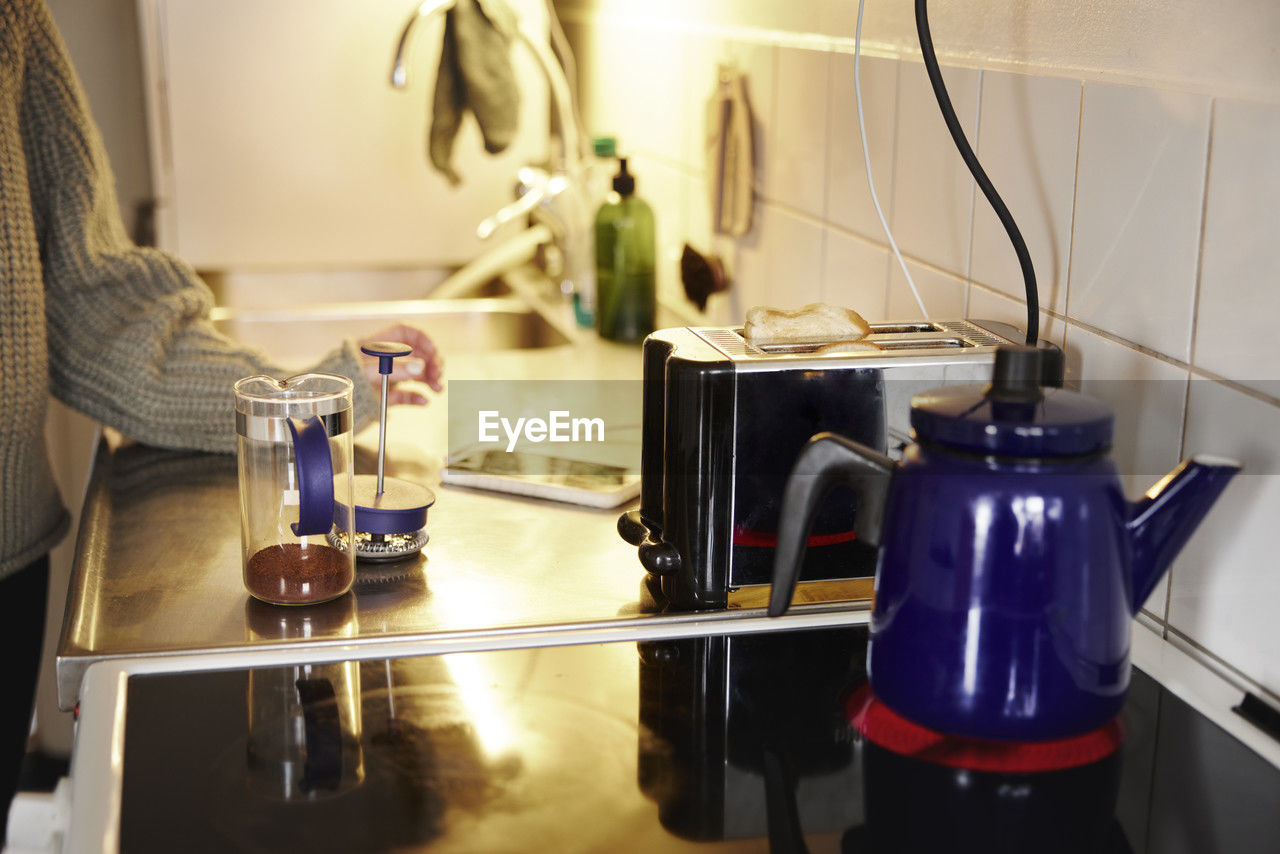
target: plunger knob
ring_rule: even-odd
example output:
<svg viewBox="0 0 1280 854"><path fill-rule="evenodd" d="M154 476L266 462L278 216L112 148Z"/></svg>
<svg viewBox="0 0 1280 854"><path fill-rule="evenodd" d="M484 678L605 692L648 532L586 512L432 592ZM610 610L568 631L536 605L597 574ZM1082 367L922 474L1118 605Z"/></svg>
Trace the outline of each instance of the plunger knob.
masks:
<svg viewBox="0 0 1280 854"><path fill-rule="evenodd" d="M397 342L366 342L360 346L361 351L367 355L379 357L379 375L390 375L395 358L409 355L413 349L407 345Z"/></svg>

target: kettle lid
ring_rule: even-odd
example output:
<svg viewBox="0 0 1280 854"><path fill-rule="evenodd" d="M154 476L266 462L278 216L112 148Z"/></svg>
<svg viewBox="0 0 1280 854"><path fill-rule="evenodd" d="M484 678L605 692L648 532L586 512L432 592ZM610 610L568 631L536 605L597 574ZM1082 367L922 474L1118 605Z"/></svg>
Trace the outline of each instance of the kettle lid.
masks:
<svg viewBox="0 0 1280 854"><path fill-rule="evenodd" d="M1111 446L1114 414L1106 404L1089 396L1058 388L1041 388L1040 352L1035 347L1003 346L997 350L991 385L960 385L937 388L912 397L910 421L916 441L932 442L955 449L990 455L1026 458L1079 456L1106 452Z"/></svg>

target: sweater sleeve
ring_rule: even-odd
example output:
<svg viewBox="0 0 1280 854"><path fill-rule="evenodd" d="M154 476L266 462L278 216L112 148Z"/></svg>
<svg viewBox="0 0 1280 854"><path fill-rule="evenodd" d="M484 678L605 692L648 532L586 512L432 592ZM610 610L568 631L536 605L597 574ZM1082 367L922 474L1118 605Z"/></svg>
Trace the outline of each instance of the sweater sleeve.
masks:
<svg viewBox="0 0 1280 854"><path fill-rule="evenodd" d="M45 292L51 390L60 400L144 443L165 447L231 452L235 447L233 385L238 378L263 373L279 377L285 374L265 353L238 344L216 331L208 319L213 295L188 265L171 255L133 245L121 221L105 151L56 28L42 3L33 14L23 78L21 121L31 201L38 235ZM364 377L354 343L346 341L311 370L340 374L353 380L356 424L364 425L376 414L372 390Z"/></svg>

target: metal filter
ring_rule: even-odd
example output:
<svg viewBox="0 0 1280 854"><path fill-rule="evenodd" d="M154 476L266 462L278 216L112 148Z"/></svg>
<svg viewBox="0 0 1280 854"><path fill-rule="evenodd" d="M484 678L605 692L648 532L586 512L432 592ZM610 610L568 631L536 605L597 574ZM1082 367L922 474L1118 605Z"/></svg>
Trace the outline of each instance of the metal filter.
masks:
<svg viewBox="0 0 1280 854"><path fill-rule="evenodd" d="M373 563L385 563L403 560L418 553L429 542L429 535L424 528L413 532L397 534L373 534L357 531L354 536L357 559ZM345 532L335 529L326 536L329 544L344 551L348 548L348 538ZM364 579L364 574L360 574L360 579Z"/></svg>

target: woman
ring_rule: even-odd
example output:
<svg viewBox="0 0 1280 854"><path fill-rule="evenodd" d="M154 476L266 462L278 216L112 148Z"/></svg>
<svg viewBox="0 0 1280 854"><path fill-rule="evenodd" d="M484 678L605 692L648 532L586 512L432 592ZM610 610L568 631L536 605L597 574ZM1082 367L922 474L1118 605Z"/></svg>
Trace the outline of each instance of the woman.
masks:
<svg viewBox="0 0 1280 854"><path fill-rule="evenodd" d="M0 396L5 410L0 422L0 633L5 649L0 707L0 816L6 816L27 739L43 629L49 550L66 532L68 516L55 489L43 439L48 394L135 439L156 446L232 452L235 446L231 386L237 378L259 373L281 374L264 354L238 345L217 333L207 321L212 295L186 264L161 252L134 246L123 229L104 149L51 16L41 0L0 0ZM356 383L355 405L357 425L375 416L376 360L361 356L355 344L348 341L311 369L346 375ZM393 381L419 380L440 391L441 366L428 336L410 327L396 326L373 337L410 344L417 359L398 360ZM391 402L425 402L425 397L409 388L395 388Z"/></svg>

